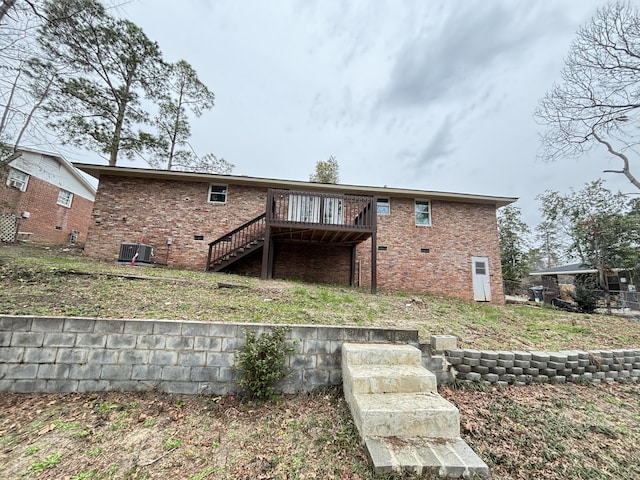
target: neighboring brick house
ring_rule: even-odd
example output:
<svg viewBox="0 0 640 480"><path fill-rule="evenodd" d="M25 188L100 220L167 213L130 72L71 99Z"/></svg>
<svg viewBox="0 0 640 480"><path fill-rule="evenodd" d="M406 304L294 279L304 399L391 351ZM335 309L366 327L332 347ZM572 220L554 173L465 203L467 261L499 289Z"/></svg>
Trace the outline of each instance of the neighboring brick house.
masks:
<svg viewBox="0 0 640 480"><path fill-rule="evenodd" d="M89 181L69 162L59 155L25 148L20 150L20 156L0 170L0 241L12 242L17 238L42 243L67 243L71 240L81 242L85 242L96 190Z"/></svg>
<svg viewBox="0 0 640 480"><path fill-rule="evenodd" d="M496 214L496 208L515 202L514 198L448 193L392 188L326 184L247 177L76 164L79 169L100 180L84 255L105 260L129 260L124 247L142 243L147 261L199 270L225 271L268 278L282 278L366 286L393 291L432 292L497 303L504 303Z"/></svg>

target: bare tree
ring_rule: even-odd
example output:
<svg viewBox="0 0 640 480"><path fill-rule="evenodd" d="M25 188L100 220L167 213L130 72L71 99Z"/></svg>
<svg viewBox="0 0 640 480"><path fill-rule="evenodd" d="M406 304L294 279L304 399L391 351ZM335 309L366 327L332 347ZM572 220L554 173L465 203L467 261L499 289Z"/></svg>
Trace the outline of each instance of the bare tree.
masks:
<svg viewBox="0 0 640 480"><path fill-rule="evenodd" d="M22 0L18 2L3 2L0 6L0 86L0 167L9 163L19 155L18 148L26 136L32 142L41 142L45 140L44 121L40 115L41 107L51 91L53 74L56 70L52 65L38 58L41 54L35 41L35 32L43 19L35 7L36 2Z"/></svg>
<svg viewBox="0 0 640 480"><path fill-rule="evenodd" d="M17 0L4 0L0 5L0 23L10 10L14 8L16 1Z"/></svg>
<svg viewBox="0 0 640 480"><path fill-rule="evenodd" d="M631 161L637 161L636 147L639 141L637 124L640 119L640 11L627 3L619 2L602 7L586 25L580 28L567 56L562 74L562 82L555 84L540 102L535 114L537 120L548 127L542 138L541 157L549 162L566 157L578 157L598 146L604 147L609 153L621 161L621 169L603 171L623 174L636 187L640 190L640 180L631 172Z"/></svg>

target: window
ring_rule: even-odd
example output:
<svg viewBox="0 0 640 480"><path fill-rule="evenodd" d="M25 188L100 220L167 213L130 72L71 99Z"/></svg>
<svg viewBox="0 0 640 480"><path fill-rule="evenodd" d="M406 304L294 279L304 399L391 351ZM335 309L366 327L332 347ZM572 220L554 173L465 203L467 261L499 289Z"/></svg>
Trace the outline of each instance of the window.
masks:
<svg viewBox="0 0 640 480"><path fill-rule="evenodd" d="M226 203L227 199L227 186L219 185L210 185L209 190L208 202L212 203Z"/></svg>
<svg viewBox="0 0 640 480"><path fill-rule="evenodd" d="M378 198L377 201L377 215L389 215L390 213L390 202L388 198Z"/></svg>
<svg viewBox="0 0 640 480"><path fill-rule="evenodd" d="M70 192L62 189L60 189L57 201L57 204L65 207L70 208L71 206L73 197L73 193Z"/></svg>
<svg viewBox="0 0 640 480"><path fill-rule="evenodd" d="M15 188L23 192L26 191L27 186L29 178L29 175L25 173L15 169L11 168L8 176L7 183L8 186Z"/></svg>
<svg viewBox="0 0 640 480"><path fill-rule="evenodd" d="M415 200L415 224L418 226L431 226L430 207L430 201L423 201Z"/></svg>

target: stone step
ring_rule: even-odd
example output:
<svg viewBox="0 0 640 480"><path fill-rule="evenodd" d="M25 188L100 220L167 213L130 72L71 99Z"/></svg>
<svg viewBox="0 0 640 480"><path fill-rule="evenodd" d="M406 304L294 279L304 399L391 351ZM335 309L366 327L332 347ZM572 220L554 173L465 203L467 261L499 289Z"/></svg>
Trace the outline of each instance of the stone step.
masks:
<svg viewBox="0 0 640 480"><path fill-rule="evenodd" d="M412 366L398 365L394 366L382 365L349 365L343 372L343 378L350 386L351 392L355 394L401 393L437 392L437 382L435 374L420 366Z"/></svg>
<svg viewBox="0 0 640 480"><path fill-rule="evenodd" d="M419 475L432 474L448 478L489 478L489 468L461 438L444 441L439 439L421 438L393 438L367 437L365 443L375 469L375 474L387 474L393 472L405 472Z"/></svg>
<svg viewBox="0 0 640 480"><path fill-rule="evenodd" d="M343 367L346 365L403 365L422 366L422 356L420 350L410 345L388 344L372 344L344 343L342 350L342 363Z"/></svg>
<svg viewBox="0 0 640 480"><path fill-rule="evenodd" d="M457 408L436 393L426 392L420 393L350 394L348 400L354 421L362 437L396 437L403 438L422 437L452 439L459 437L460 433L459 413Z"/></svg>

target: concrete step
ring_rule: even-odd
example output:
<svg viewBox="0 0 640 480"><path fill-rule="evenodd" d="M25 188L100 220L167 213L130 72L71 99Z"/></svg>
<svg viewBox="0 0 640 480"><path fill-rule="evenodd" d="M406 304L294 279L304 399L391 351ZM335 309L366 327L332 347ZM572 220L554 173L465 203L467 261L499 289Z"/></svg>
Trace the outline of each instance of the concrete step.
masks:
<svg viewBox="0 0 640 480"><path fill-rule="evenodd" d="M342 363L343 367L346 365L405 365L422 366L422 356L420 350L409 345L389 344L372 344L344 343L342 350Z"/></svg>
<svg viewBox="0 0 640 480"><path fill-rule="evenodd" d="M350 365L343 372L343 378L350 386L351 392L355 394L401 393L437 392L437 382L435 374L420 366L412 366L398 365L394 366L382 365Z"/></svg>
<svg viewBox="0 0 640 480"><path fill-rule="evenodd" d="M461 438L444 441L438 439L420 438L393 438L367 437L365 442L375 470L376 474L385 474L393 472L405 472L419 475L432 474L448 478L489 478L489 468Z"/></svg>
<svg viewBox="0 0 640 480"><path fill-rule="evenodd" d="M460 433L459 413L457 408L436 393L425 392L418 393L352 394L347 400L350 405L354 421L362 437L398 437L402 438L421 437L452 439L459 437Z"/></svg>

